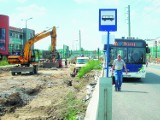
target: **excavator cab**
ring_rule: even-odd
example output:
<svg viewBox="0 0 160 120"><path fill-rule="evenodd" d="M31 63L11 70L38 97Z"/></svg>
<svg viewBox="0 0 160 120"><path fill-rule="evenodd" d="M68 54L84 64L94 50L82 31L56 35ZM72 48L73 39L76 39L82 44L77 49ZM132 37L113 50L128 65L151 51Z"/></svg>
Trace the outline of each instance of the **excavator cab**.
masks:
<svg viewBox="0 0 160 120"><path fill-rule="evenodd" d="M40 56L40 54L39 50L35 49L36 50L32 50L31 59L30 63L31 62L39 62Z"/></svg>

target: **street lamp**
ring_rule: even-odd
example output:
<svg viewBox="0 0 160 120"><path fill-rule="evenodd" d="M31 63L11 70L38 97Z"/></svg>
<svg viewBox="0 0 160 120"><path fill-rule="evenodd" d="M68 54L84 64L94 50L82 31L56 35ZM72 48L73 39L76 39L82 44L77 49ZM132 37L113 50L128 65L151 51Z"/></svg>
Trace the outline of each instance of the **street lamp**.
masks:
<svg viewBox="0 0 160 120"><path fill-rule="evenodd" d="M78 46L78 40L75 40L76 44L76 51L79 49L77 48Z"/></svg>
<svg viewBox="0 0 160 120"><path fill-rule="evenodd" d="M27 23L29 20L34 19L31 17L27 19L22 19L20 20L25 21L25 30L26 28L25 32L26 31L25 35L26 33L25 38L23 41L23 47L26 42L28 37L26 36L28 36Z"/></svg>
<svg viewBox="0 0 160 120"><path fill-rule="evenodd" d="M32 17L25 20L26 30L27 28L27 21L32 20L30 19L34 19Z"/></svg>
<svg viewBox="0 0 160 120"><path fill-rule="evenodd" d="M26 41L28 37L28 36L27 23L28 21L32 19L32 18L32 17L25 20L26 32Z"/></svg>

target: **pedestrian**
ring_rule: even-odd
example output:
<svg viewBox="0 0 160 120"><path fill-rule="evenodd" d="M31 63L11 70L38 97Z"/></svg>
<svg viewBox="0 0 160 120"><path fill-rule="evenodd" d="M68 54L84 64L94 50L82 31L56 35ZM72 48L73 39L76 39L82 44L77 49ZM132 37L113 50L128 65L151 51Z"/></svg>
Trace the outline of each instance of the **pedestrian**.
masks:
<svg viewBox="0 0 160 120"><path fill-rule="evenodd" d="M123 67L123 65L126 73L127 75L127 70L126 65L123 59L122 59L120 54L118 54L117 57L118 58L114 60L112 66L112 75L113 77L113 73L114 71L115 83L115 91L121 91L121 87L123 80L123 73L122 75L123 70L122 72Z"/></svg>
<svg viewBox="0 0 160 120"><path fill-rule="evenodd" d="M67 59L65 59L65 67L67 67Z"/></svg>

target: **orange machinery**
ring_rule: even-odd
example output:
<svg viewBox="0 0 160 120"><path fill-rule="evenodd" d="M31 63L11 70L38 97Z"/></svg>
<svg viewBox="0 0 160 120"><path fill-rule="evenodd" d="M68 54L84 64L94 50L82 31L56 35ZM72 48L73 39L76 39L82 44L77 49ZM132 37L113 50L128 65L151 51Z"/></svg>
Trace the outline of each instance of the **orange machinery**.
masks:
<svg viewBox="0 0 160 120"><path fill-rule="evenodd" d="M36 74L38 70L38 63L35 58L35 51L33 50L31 50L32 45L38 41L41 40L46 37L51 36L51 49L53 53L56 51L56 27L54 26L51 31L44 31L40 33L35 35L34 37L28 40L25 44L23 51L23 55L20 55L8 56L8 60L9 64L20 64L16 67L13 67L11 70L12 75L15 75L15 73L20 74L22 73L20 72L30 72L30 74Z"/></svg>

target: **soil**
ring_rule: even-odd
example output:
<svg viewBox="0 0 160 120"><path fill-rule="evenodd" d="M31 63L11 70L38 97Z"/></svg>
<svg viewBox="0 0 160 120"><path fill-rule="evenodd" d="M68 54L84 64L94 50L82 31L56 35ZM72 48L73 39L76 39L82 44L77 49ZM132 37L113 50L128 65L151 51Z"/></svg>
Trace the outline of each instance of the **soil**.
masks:
<svg viewBox="0 0 160 120"><path fill-rule="evenodd" d="M37 75L30 75L26 73L20 75L12 76L10 72L9 68L0 69L0 114L1 120L60 120L67 119L69 115L75 113L77 117L84 118L88 102L88 97L86 97L87 93L86 86L90 84L96 83L95 76L100 74L100 71L92 71L84 76L81 80L77 80L75 76L74 78L70 76L71 70L73 70L70 67L66 68L50 69L45 68L40 68Z"/></svg>

